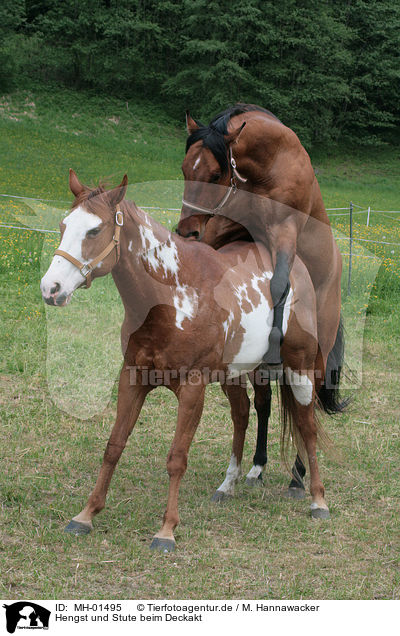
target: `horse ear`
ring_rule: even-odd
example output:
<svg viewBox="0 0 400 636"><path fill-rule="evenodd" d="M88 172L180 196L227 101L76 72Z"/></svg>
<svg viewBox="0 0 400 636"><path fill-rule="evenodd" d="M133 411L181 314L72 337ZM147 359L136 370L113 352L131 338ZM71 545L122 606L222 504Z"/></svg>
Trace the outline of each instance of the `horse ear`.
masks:
<svg viewBox="0 0 400 636"><path fill-rule="evenodd" d="M190 115L188 110L186 110L186 126L188 134L189 135L190 135L196 131L200 127Z"/></svg>
<svg viewBox="0 0 400 636"><path fill-rule="evenodd" d="M80 182L74 170L70 169L69 174L69 186L71 191L74 195L76 197L84 191L84 187Z"/></svg>
<svg viewBox="0 0 400 636"><path fill-rule="evenodd" d="M107 195L111 205L113 207L120 203L124 198L126 193L128 182L128 178L126 174L125 174L120 185L113 189L107 192Z"/></svg>
<svg viewBox="0 0 400 636"><path fill-rule="evenodd" d="M239 137L242 131L246 124L246 122L243 122L243 124L232 132L227 135L224 136L225 142L227 146L229 146L234 143L238 143Z"/></svg>

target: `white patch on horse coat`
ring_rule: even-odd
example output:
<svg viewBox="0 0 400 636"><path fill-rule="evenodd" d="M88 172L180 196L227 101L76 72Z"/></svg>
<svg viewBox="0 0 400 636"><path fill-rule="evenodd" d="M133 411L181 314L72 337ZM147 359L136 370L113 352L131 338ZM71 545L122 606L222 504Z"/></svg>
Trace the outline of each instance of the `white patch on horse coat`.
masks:
<svg viewBox="0 0 400 636"><path fill-rule="evenodd" d="M196 170L200 162L200 155L196 160L193 166L193 171Z"/></svg>
<svg viewBox="0 0 400 636"><path fill-rule="evenodd" d="M128 247L128 251L131 252L132 252L132 240L130 240Z"/></svg>
<svg viewBox="0 0 400 636"><path fill-rule="evenodd" d="M305 374L301 375L289 368L288 366L285 370L286 377L292 389L295 399L302 405L308 405L312 402L313 389L313 385L309 377Z"/></svg>
<svg viewBox="0 0 400 636"><path fill-rule="evenodd" d="M225 494L233 496L234 494L234 488L241 475L241 466L237 462L236 457L232 454L230 461L226 474L224 482L219 486L217 490L225 493Z"/></svg>
<svg viewBox="0 0 400 636"><path fill-rule="evenodd" d="M252 370L258 366L268 348L269 335L272 328L273 320L273 311L268 302L263 290L259 286L272 277L272 272L265 272L261 275L253 274L250 284L253 289L259 293L259 301L256 306L250 301L246 282L242 284L235 290L234 294L237 299L240 311L240 325L242 329L242 341L239 352L235 355L232 361L228 366L230 377L235 377L244 373ZM246 311L243 305L245 303L251 307L250 311Z"/></svg>
<svg viewBox="0 0 400 636"><path fill-rule="evenodd" d="M179 282L179 257L177 247L175 241L170 237L164 242L160 242L155 236L152 229L141 226L140 231L142 246L145 250L143 257L150 267L156 272L162 271L164 276L171 275L175 278L176 289L173 296L173 302L176 312L176 317L175 324L178 329L183 330L182 324L185 318L192 319L195 315L197 309L198 299L197 291Z"/></svg>
<svg viewBox="0 0 400 636"><path fill-rule="evenodd" d="M183 330L182 322L186 318L191 319L194 317L198 299L197 294L193 289L191 289L186 285L177 285L176 293L174 294L173 301L176 312L176 319L175 324L177 328Z"/></svg>
<svg viewBox="0 0 400 636"><path fill-rule="evenodd" d="M253 465L253 466L246 476L246 479L257 479L262 472L263 471L263 467L259 465Z"/></svg>
<svg viewBox="0 0 400 636"><path fill-rule="evenodd" d="M240 325L242 333L242 341L239 351L228 365L229 377L234 377L253 370L259 365L268 349L269 343L269 336L273 323L273 309L269 304L265 294L266 282L272 278L274 272L266 271L259 275L254 273L249 283L242 283L234 289L234 296L236 297L240 312ZM283 334L285 335L287 330L293 296L293 291L291 287L283 311ZM223 323L225 334L225 341L234 339L235 334L230 332L232 322L228 320ZM257 292L258 297L257 301L250 301L249 288Z"/></svg>
<svg viewBox="0 0 400 636"><path fill-rule="evenodd" d="M101 218L94 214L88 212L80 206L63 219L65 226L65 230L59 248L68 253L84 264L90 262L82 257L82 244L88 231L97 227L102 223ZM59 255L55 255L53 258L49 268L41 281L41 291L47 295L56 282L60 285L60 291L70 295L84 279L78 268L66 259Z"/></svg>
<svg viewBox="0 0 400 636"><path fill-rule="evenodd" d="M139 228L140 238L141 236L142 245L143 249L147 250L151 250L156 247L160 244L159 240L155 237L154 233L151 227L147 227L142 224Z"/></svg>
<svg viewBox="0 0 400 636"><path fill-rule="evenodd" d="M177 275L179 268L179 260L177 248L175 242L169 237L166 242L161 242L156 237L152 229L141 225L139 229L143 249L145 250L143 258L154 271L156 272L162 269L166 275L170 274Z"/></svg>
<svg viewBox="0 0 400 636"><path fill-rule="evenodd" d="M223 322L223 326L225 338L225 342L226 342L228 335L229 330L232 323L234 319L234 315L232 311L230 311L227 319Z"/></svg>
<svg viewBox="0 0 400 636"><path fill-rule="evenodd" d="M177 248L175 243L169 238L166 242L161 244L155 251L156 253L156 257L161 267L167 272L173 275L177 275L179 270L179 258Z"/></svg>

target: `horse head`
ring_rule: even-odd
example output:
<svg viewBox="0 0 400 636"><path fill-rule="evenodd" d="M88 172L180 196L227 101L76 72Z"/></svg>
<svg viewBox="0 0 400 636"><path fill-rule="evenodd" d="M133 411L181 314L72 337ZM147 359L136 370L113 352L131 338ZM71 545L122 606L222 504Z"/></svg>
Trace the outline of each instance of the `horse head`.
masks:
<svg viewBox="0 0 400 636"><path fill-rule="evenodd" d="M236 179L244 181L237 172L232 152L232 145L237 143L245 123L228 133L224 125L211 124L207 127L195 121L187 111L186 122L188 137L186 147L186 155L182 165L182 170L185 181L182 211L177 231L180 235L201 240L204 233L206 224L211 217L219 213L223 214L222 209L227 202L231 194L236 188Z"/></svg>
<svg viewBox="0 0 400 636"><path fill-rule="evenodd" d="M89 287L92 279L109 273L117 263L119 254L119 232L123 222L123 215L119 207L125 195L128 181L126 174L119 186L107 192L101 185L95 190L81 184L75 172L70 169L69 186L75 198L70 213L60 222L61 242L46 273L42 278L40 286L43 298L48 305L64 306L69 302L74 291L85 284Z"/></svg>

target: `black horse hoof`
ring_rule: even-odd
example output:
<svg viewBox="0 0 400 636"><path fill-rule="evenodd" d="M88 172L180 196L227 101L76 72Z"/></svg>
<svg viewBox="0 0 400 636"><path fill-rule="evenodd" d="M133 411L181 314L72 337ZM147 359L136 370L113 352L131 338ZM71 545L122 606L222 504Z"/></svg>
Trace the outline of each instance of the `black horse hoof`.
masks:
<svg viewBox="0 0 400 636"><path fill-rule="evenodd" d="M329 510L328 510L324 508L312 508L311 511L311 515L312 519L325 520L330 519L330 515Z"/></svg>
<svg viewBox="0 0 400 636"><path fill-rule="evenodd" d="M175 541L170 539L164 538L154 537L150 546L150 550L157 551L164 553L174 552L176 546Z"/></svg>
<svg viewBox="0 0 400 636"><path fill-rule="evenodd" d="M67 526L65 527L64 532L68 533L73 534L76 536L85 535L89 534L92 530L92 529L91 525L84 523L72 520L71 520Z"/></svg>
<svg viewBox="0 0 400 636"><path fill-rule="evenodd" d="M232 495L229 495L223 491L220 490L216 490L211 499L212 501L217 503L221 503L226 500L232 498Z"/></svg>
<svg viewBox="0 0 400 636"><path fill-rule="evenodd" d="M262 473L257 477L246 477L246 486L253 487L259 487L263 486L264 481L263 483Z"/></svg>
<svg viewBox="0 0 400 636"><path fill-rule="evenodd" d="M305 498L305 489L300 487L289 487L284 496L287 498L289 498L297 500L301 500Z"/></svg>

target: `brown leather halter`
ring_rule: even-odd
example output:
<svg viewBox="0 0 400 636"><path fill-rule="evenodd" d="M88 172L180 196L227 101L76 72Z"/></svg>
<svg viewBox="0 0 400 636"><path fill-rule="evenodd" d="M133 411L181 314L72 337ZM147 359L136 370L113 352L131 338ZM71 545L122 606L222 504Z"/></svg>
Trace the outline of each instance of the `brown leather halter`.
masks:
<svg viewBox="0 0 400 636"><path fill-rule="evenodd" d="M235 194L237 187L236 180L237 180L243 183L247 181L247 178L242 177L237 170L236 162L233 156L231 147L229 147L229 160L231 172L230 186L222 199L219 203L215 208L206 208L202 206L189 202L183 198L182 199L183 205L196 211L206 214L210 216L215 216L225 205L232 194Z"/></svg>
<svg viewBox="0 0 400 636"><path fill-rule="evenodd" d="M81 262L70 254L63 250L57 249L54 253L54 255L59 255L66 259L79 269L81 274L86 280L86 285L82 284L82 286L89 288L92 281L91 275L94 268L107 256L116 248L116 264L119 260L120 252L119 244L120 240L120 231L123 224L123 214L118 203L116 208L115 219L115 226L113 238L111 242L107 246L99 255L86 264Z"/></svg>

